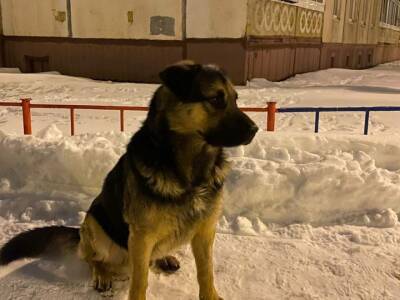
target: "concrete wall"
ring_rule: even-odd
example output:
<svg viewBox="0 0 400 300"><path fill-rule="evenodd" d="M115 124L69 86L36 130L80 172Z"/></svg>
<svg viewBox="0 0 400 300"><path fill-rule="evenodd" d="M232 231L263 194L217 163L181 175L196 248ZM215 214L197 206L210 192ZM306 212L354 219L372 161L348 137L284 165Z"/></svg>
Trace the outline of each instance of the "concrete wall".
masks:
<svg viewBox="0 0 400 300"><path fill-rule="evenodd" d="M2 10L1 1L0 4L0 37L3 33L3 29L2 14Z"/></svg>
<svg viewBox="0 0 400 300"><path fill-rule="evenodd" d="M142 39L159 40L177 40L182 39L182 0L112 0L71 0L72 24L73 37L84 38Z"/></svg>
<svg viewBox="0 0 400 300"><path fill-rule="evenodd" d="M245 75L246 46L242 39L223 40L191 39L186 42L186 55L184 58L191 59L200 63L212 63L217 64L226 71L230 78L235 83L243 84L246 80Z"/></svg>
<svg viewBox="0 0 400 300"><path fill-rule="evenodd" d="M343 35L345 19L346 9L346 0L338 0L340 7L340 12L338 16L334 16L334 0L326 0L325 5L324 22L323 35L322 39L324 43L342 43L343 39Z"/></svg>
<svg viewBox="0 0 400 300"><path fill-rule="evenodd" d="M374 0L358 0L359 11L358 12L357 27L358 25L357 32L356 43L359 44L367 44L368 42L369 20L369 11L373 8L373 4Z"/></svg>
<svg viewBox="0 0 400 300"><path fill-rule="evenodd" d="M323 13L318 11L298 7L297 10L296 32L296 36L303 37L311 37L320 38L322 37L323 21Z"/></svg>
<svg viewBox="0 0 400 300"><path fill-rule="evenodd" d="M68 36L68 30L67 9L66 0L1 0L3 25L4 35L13 36L44 36L63 37Z"/></svg>
<svg viewBox="0 0 400 300"><path fill-rule="evenodd" d="M379 27L379 20L382 0L346 0L346 10L344 24L343 42L347 44L377 44L379 35L380 35L378 27ZM356 9L356 13L353 19L351 13L351 6L354 2Z"/></svg>
<svg viewBox="0 0 400 300"><path fill-rule="evenodd" d="M384 24L381 24L379 30L379 37L378 39L379 43L386 44L390 44L399 45L400 41L400 28L398 29L389 28L389 26L385 26Z"/></svg>
<svg viewBox="0 0 400 300"><path fill-rule="evenodd" d="M239 38L244 36L246 32L247 10L247 4L248 0L217 0L189 0L187 3L186 30L188 38Z"/></svg>
<svg viewBox="0 0 400 300"><path fill-rule="evenodd" d="M359 0L347 0L346 3L346 9L344 23L343 43L348 44L355 44L357 41L357 32L359 24L358 23L359 17L357 13L353 16L352 15L352 1L356 2L355 3L356 11L360 12L360 8L358 5Z"/></svg>
<svg viewBox="0 0 400 300"><path fill-rule="evenodd" d="M369 23L368 34L367 43L370 44L377 44L379 39L379 24L380 16L382 1L380 0L369 0L371 1L370 6L371 4L371 7L369 11Z"/></svg>
<svg viewBox="0 0 400 300"><path fill-rule="evenodd" d="M328 0L318 0L320 1L312 0L297 0L297 3L295 3L296 6L314 10L317 10L321 12L324 12L325 2Z"/></svg>
<svg viewBox="0 0 400 300"><path fill-rule="evenodd" d="M145 82L159 82L158 72L167 65L181 59L192 59L204 63L217 63L225 69L236 84L243 84L248 78L261 77L271 80L281 80L298 73L333 67L354 68L366 68L384 62L400 59L400 30L380 23L379 19L382 0L356 0L358 7L357 19L350 20L349 0L341 0L342 6L338 18L333 17L333 0L326 0L326 13L321 12L321 4L314 5L313 1L303 0L296 5L273 0L81 0L1 0L6 36L0 36L0 67L2 54L6 67L18 67L25 72L35 72L57 70L64 74L108 80ZM71 16L68 20L67 3L71 3ZM65 20L60 16L65 9L66 13ZM364 15L363 7L369 8Z"/></svg>
<svg viewBox="0 0 400 300"><path fill-rule="evenodd" d="M166 66L183 58L183 51L182 42L168 41L149 41L111 40L87 40L64 38L29 38L5 37L5 51L6 65L10 67L18 67L24 72L35 72L26 57L27 55L33 57L48 57L48 62L44 71L56 70L66 75L79 76L103 80L143 82L159 82L158 73Z"/></svg>
<svg viewBox="0 0 400 300"><path fill-rule="evenodd" d="M3 60L3 54L4 56L3 49L3 34L2 21L2 17L1 10L2 12L1 6L1 2L0 5L0 67L3 67L4 63Z"/></svg>
<svg viewBox="0 0 400 300"><path fill-rule="evenodd" d="M311 37L322 37L323 17L323 13L318 10L309 9L299 6L272 0L249 0L248 7L248 17L247 34L256 37L282 36Z"/></svg>

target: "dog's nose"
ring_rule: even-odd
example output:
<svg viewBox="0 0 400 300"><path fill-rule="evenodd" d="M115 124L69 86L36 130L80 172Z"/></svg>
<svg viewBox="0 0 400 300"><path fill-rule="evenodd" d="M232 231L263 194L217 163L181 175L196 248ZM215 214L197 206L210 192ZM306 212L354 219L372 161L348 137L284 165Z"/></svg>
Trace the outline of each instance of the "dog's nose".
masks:
<svg viewBox="0 0 400 300"><path fill-rule="evenodd" d="M260 129L259 128L258 126L254 124L253 126L252 124L250 131L251 129L251 132L253 135L257 133L256 132Z"/></svg>

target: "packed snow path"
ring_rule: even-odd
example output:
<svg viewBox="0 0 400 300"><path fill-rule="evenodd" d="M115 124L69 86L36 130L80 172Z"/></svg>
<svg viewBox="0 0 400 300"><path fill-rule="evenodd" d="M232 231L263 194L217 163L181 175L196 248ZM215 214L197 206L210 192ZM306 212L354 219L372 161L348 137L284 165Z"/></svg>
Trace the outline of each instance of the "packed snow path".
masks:
<svg viewBox="0 0 400 300"><path fill-rule="evenodd" d="M369 300L398 299L400 294L400 228L375 229L351 226L337 226L314 228L307 225L293 225L266 232L259 236L247 236L227 234L217 234L215 250L215 262L216 284L224 299L237 300L249 299L256 300L299 299L360 299ZM84 265L78 262L57 262L36 261L15 263L4 269L0 269L0 281L1 299L64 299L104 299L90 287L88 272ZM181 263L181 270L176 274L169 276L150 274L148 297L151 300L190 299L198 299L198 294L194 261L189 248L184 248L177 253ZM33 224L18 224L2 221L2 231L8 233L1 236L2 240L21 229ZM114 295L114 299L125 299L127 282L118 282Z"/></svg>
<svg viewBox="0 0 400 300"><path fill-rule="evenodd" d="M279 107L310 106L354 106L399 105L400 85L400 61L365 70L332 69L298 75L284 82L270 82L263 79L255 79L245 87L238 87L239 98L237 103L241 106L249 106L264 107L268 101L277 101ZM0 68L0 100L17 101L21 98L32 98L33 103L68 103L138 105L147 106L148 102L158 85L146 84L102 82L88 79L57 75L57 73L32 74L2 73ZM76 115L76 133L107 131L119 129L119 112L83 111L77 110ZM363 132L364 113L321 113L320 132L341 133L354 133L359 134ZM33 109L32 114L32 125L34 134L50 124L55 124L65 133L69 133L69 110ZM284 132L306 131L312 133L314 128L314 114L292 114L277 114L277 131ZM399 113L384 112L371 114L370 134L390 134L400 132ZM0 108L0 130L10 133L22 133L21 112L20 108ZM136 130L146 114L126 111L126 130ZM252 113L251 116L264 128L265 117L264 113Z"/></svg>

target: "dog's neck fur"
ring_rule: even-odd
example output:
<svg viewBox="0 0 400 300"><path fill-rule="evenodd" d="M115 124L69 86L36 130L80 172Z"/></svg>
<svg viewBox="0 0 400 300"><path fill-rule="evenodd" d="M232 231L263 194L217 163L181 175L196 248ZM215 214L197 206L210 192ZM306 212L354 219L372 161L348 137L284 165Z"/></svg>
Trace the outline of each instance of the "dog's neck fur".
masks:
<svg viewBox="0 0 400 300"><path fill-rule="evenodd" d="M206 144L200 136L196 135L185 135L172 132L170 135L170 144L172 148L172 153L176 162L177 171L185 182L194 185L200 181L205 177L209 177L213 167L214 167L217 156L221 151L221 149Z"/></svg>
<svg viewBox="0 0 400 300"><path fill-rule="evenodd" d="M152 99L148 116L140 130L133 136L128 148L128 153L136 162L136 167L141 175L145 178L152 189L163 196L167 196L178 197L202 184L208 184L216 182L222 186L225 175L225 169L227 164L225 160L222 148L208 145L200 135L196 134L183 134L175 132L170 129L164 113L157 111L158 90ZM165 182L159 182L163 180L164 178Z"/></svg>

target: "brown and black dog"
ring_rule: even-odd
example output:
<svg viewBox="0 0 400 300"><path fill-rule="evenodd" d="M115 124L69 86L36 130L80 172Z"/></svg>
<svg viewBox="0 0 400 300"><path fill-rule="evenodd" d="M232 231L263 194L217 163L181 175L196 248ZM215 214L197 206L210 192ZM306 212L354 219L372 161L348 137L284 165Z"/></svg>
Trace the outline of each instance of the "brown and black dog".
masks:
<svg viewBox="0 0 400 300"><path fill-rule="evenodd" d="M177 259L168 255L172 250L185 243L191 244L196 263L201 300L221 300L214 286L213 263L212 255L216 226L222 207L222 187L229 168L222 147L231 147L250 143L258 130L254 122L239 110L236 101L238 96L231 82L219 68L213 65L201 65L185 61L166 68L160 75L163 84L157 89L151 101L148 115L141 128L133 135L125 153L106 177L101 192L93 202L80 229L65 227L44 227L22 233L9 241L0 251L0 265L25 257L40 257L75 251L88 263L92 271L95 288L102 291L110 288L114 276L125 272L130 278L129 300L145 300L146 296L149 266L153 265L167 272L174 272L180 267Z"/></svg>

